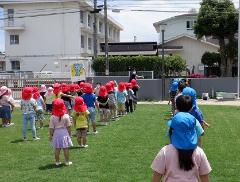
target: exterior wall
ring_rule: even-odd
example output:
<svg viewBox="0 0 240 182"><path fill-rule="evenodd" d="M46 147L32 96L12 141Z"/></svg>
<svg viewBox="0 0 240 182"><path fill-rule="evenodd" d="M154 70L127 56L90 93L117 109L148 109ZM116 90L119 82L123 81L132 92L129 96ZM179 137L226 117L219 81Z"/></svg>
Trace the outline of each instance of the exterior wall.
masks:
<svg viewBox="0 0 240 182"><path fill-rule="evenodd" d="M48 16L27 17L19 19L14 19L14 25L25 27L21 29L5 30L6 71L11 71L11 61L20 61L20 71L38 71L46 64L44 71L62 71L62 65L56 65L57 60L62 58L85 57L91 57L93 53L93 14L90 13L91 6L87 7L81 3L68 1L70 2L58 3L45 3L19 4L3 5L4 13L7 14L7 9L14 9L14 12L18 12L25 9L28 13L23 16L55 13L59 13L59 14ZM10 35L19 35L19 44L14 45L10 45ZM78 8L84 11L84 22L82 25L80 13L66 13L68 12L77 11ZM119 33L121 28L116 24L112 23L109 19L109 24ZM104 33L104 28L103 31L98 37L98 43L102 42ZM84 35L84 43L85 47L81 49L81 35ZM88 49L88 38L91 38L92 42L91 49ZM88 15L90 15L92 20L90 28L88 25ZM113 42L115 41L119 41L119 36L111 37ZM5 27L8 27L8 20L5 20ZM36 12L36 9L43 9L41 11ZM99 15L99 18L103 19L103 15ZM47 9L53 9L48 11L42 11Z"/></svg>
<svg viewBox="0 0 240 182"><path fill-rule="evenodd" d="M166 45L171 46L183 46L183 48L181 51L173 52L174 53L179 54L184 59L185 59L190 70L192 70L194 64L195 68L195 73L199 73L203 74L204 72L203 70L199 69L200 67L198 66L202 66L201 61L202 56L206 51L211 52L218 52L218 48L207 44L202 42L198 40L193 39L186 37L181 37L181 38L171 41L168 43L166 43Z"/></svg>
<svg viewBox="0 0 240 182"><path fill-rule="evenodd" d="M165 36L165 40L168 40L177 36L184 34L189 35L195 37L194 30L187 30L186 23L188 21L196 21L197 17L195 16L186 16L182 17L177 17L174 19L166 20L166 22L163 22L167 24L164 35ZM160 33L160 36L162 36L162 33ZM161 43L161 40L160 41Z"/></svg>

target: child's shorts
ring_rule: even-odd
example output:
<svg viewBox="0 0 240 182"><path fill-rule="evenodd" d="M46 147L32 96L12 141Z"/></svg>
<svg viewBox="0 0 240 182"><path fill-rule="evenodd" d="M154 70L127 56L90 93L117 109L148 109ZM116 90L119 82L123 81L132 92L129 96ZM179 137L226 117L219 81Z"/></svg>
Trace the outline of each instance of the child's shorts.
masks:
<svg viewBox="0 0 240 182"><path fill-rule="evenodd" d="M101 108L100 111L100 112L101 115L105 115L110 114L110 110L105 108Z"/></svg>
<svg viewBox="0 0 240 182"><path fill-rule="evenodd" d="M77 134L76 132L77 137L86 137L87 135L87 128L80 128L78 129L77 130Z"/></svg>
<svg viewBox="0 0 240 182"><path fill-rule="evenodd" d="M52 112L52 104L46 104L46 111L48 112Z"/></svg>
<svg viewBox="0 0 240 182"><path fill-rule="evenodd" d="M40 109L36 111L36 120L38 121L42 121L46 118L44 118L44 113L42 109Z"/></svg>
<svg viewBox="0 0 240 182"><path fill-rule="evenodd" d="M115 104L111 103L111 105L109 102L109 109L112 110L116 110L117 108L117 104Z"/></svg>
<svg viewBox="0 0 240 182"><path fill-rule="evenodd" d="M120 103L119 101L118 106L118 110L121 111L125 111L125 103Z"/></svg>
<svg viewBox="0 0 240 182"><path fill-rule="evenodd" d="M11 112L11 107L9 106L1 106L0 109L0 118L9 119L13 118L12 117Z"/></svg>
<svg viewBox="0 0 240 182"><path fill-rule="evenodd" d="M89 107L88 110L90 114L88 116L88 122L91 123L96 123L96 109L92 107Z"/></svg>

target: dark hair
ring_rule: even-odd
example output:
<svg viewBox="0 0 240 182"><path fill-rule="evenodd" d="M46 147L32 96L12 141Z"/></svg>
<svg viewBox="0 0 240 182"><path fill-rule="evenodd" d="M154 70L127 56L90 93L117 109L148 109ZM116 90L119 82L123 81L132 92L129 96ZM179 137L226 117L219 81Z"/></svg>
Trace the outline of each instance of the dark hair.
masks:
<svg viewBox="0 0 240 182"><path fill-rule="evenodd" d="M183 112L189 112L191 110L192 106L192 99L191 97L186 95L186 96L181 95L177 97L176 102L176 107L178 111Z"/></svg>
<svg viewBox="0 0 240 182"><path fill-rule="evenodd" d="M194 167L194 165L192 157L194 150L187 150L177 149L178 153L179 166L180 168L181 169L185 171L189 171L190 170Z"/></svg>
<svg viewBox="0 0 240 182"><path fill-rule="evenodd" d="M186 83L181 81L180 81L178 85L178 89L181 93L186 86Z"/></svg>

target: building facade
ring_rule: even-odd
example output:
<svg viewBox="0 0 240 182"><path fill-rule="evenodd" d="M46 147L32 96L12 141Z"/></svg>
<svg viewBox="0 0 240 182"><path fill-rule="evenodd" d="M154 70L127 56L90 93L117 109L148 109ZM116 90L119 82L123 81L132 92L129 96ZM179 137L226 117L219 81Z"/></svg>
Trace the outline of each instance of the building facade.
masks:
<svg viewBox="0 0 240 182"><path fill-rule="evenodd" d="M190 14L185 14L176 16L154 23L153 25L159 34L159 41L161 45L163 43L161 39L162 35L162 31L161 31L164 25L164 34L165 46L172 47L179 47L172 49L166 49L166 54L176 54L180 55L184 59L185 59L190 73L197 73L204 74L204 66L201 62L202 55L206 52L218 52L219 46L216 40L210 38L210 37L199 40L196 37L194 33L194 25L197 19L197 13L192 13Z"/></svg>
<svg viewBox="0 0 240 182"><path fill-rule="evenodd" d="M87 70L90 71L91 66L91 58L93 54L93 14L90 12L93 11L93 5L91 1L85 0L76 0L72 1L68 0L46 0L32 1L28 0L22 1L13 0L6 3L0 1L0 5L4 10L4 14L6 18L4 23L5 37L5 51L6 71L30 71L39 72L44 71L63 72L67 72L70 70L69 66L71 63L82 62ZM109 42L120 42L120 31L124 28L109 16L108 21L108 26ZM97 13L97 35L98 49L100 43L104 41L104 17L102 13Z"/></svg>

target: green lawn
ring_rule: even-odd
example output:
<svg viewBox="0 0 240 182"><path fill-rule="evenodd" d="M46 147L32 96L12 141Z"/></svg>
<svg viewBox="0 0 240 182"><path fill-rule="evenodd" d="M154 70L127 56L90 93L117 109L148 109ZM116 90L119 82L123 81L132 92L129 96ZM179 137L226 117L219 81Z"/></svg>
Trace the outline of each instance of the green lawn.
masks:
<svg viewBox="0 0 240 182"><path fill-rule="evenodd" d="M135 113L127 116L118 121L112 123L106 127L98 127L99 134L88 136L88 142L89 148L85 149L80 149L74 146L70 151L70 158L74 165L67 167L63 166L57 168L53 165L54 161L53 150L48 139L48 128L46 127L42 130L38 130L38 134L41 140L37 141L21 141L21 128L22 124L21 117L21 113L18 111L14 113L14 119L15 125L8 128L0 128L0 145L1 149L0 160L0 181L14 182L19 181L78 181L85 182L100 181L105 182L109 181L113 182L120 181L118 182L134 181L139 182L151 180L152 172L150 168L151 163L161 147L165 145L168 141L166 137L166 122L169 118L168 114L169 106L149 105L141 105ZM204 137L204 148L213 169L211 176L211 181L216 182L235 182L240 181L240 159L239 155L240 149L240 139L239 135L240 131L240 107L218 106L202 106L201 108L207 121L211 124ZM74 144L77 144L76 137L73 137ZM31 139L31 131L29 130L28 135Z"/></svg>

